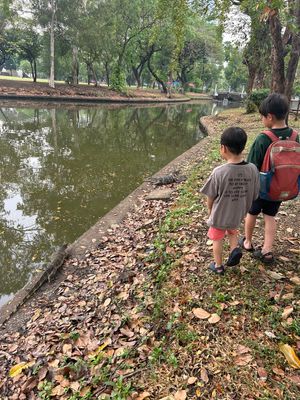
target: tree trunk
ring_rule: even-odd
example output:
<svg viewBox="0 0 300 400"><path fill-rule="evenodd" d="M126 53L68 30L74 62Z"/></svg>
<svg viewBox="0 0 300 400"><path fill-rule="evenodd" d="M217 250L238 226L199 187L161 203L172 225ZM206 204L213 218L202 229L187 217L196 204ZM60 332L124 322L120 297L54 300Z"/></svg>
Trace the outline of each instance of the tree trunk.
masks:
<svg viewBox="0 0 300 400"><path fill-rule="evenodd" d="M33 60L30 60L31 71L32 75L33 82L35 82L35 77L33 64Z"/></svg>
<svg viewBox="0 0 300 400"><path fill-rule="evenodd" d="M188 82L187 73L185 68L182 68L181 73L178 77L181 82L182 86L185 92L188 88L187 84Z"/></svg>
<svg viewBox="0 0 300 400"><path fill-rule="evenodd" d="M78 58L78 50L77 46L74 45L72 48L72 83L73 85L77 85L78 83L79 67Z"/></svg>
<svg viewBox="0 0 300 400"><path fill-rule="evenodd" d="M140 74L138 68L132 67L133 74L135 78L137 84L137 88L140 88L141 87L141 83Z"/></svg>
<svg viewBox="0 0 300 400"><path fill-rule="evenodd" d="M37 70L36 59L34 59L33 62L33 81L36 82L37 80Z"/></svg>
<svg viewBox="0 0 300 400"><path fill-rule="evenodd" d="M54 50L55 52L54 45L54 31L55 11L55 0L51 0L51 16L50 35L50 70L49 85L51 88L55 88L54 79Z"/></svg>
<svg viewBox="0 0 300 400"><path fill-rule="evenodd" d="M269 20L270 30L272 41L271 69L272 73L272 79L271 88L272 92L285 93L285 86L284 63L284 51L282 38L281 34L282 28L278 15L278 13L273 9L274 13L270 14Z"/></svg>
<svg viewBox="0 0 300 400"><path fill-rule="evenodd" d="M256 89L260 89L264 88L264 83L265 71L261 68L259 68L256 73L254 84L254 88Z"/></svg>
<svg viewBox="0 0 300 400"><path fill-rule="evenodd" d="M107 85L109 86L110 82L110 74L108 62L105 62L105 66L106 80Z"/></svg>
<svg viewBox="0 0 300 400"><path fill-rule="evenodd" d="M88 84L89 86L91 81L90 76L90 71L91 73L90 68L90 64L88 63L86 63L87 72L87 76Z"/></svg>
<svg viewBox="0 0 300 400"><path fill-rule="evenodd" d="M93 77L95 84L94 82L95 87L98 85L96 73L94 67L92 63L90 66Z"/></svg>
<svg viewBox="0 0 300 400"><path fill-rule="evenodd" d="M294 31L291 46L291 52L289 61L286 74L286 81L285 94L290 101L292 94L292 90L295 78L299 60L300 52L300 38L299 34L300 28L300 0L296 0L295 5L294 14L296 18L296 33Z"/></svg>
<svg viewBox="0 0 300 400"><path fill-rule="evenodd" d="M150 72L157 82L159 82L162 87L164 93L167 94L168 92L167 86L165 84L158 76L153 70L150 63L150 58L149 58L147 63L148 67L148 68Z"/></svg>
<svg viewBox="0 0 300 400"><path fill-rule="evenodd" d="M248 65L247 64L248 68L248 78L247 87L246 91L248 95L249 94L252 92L254 85L255 78L256 74L256 68L252 66Z"/></svg>

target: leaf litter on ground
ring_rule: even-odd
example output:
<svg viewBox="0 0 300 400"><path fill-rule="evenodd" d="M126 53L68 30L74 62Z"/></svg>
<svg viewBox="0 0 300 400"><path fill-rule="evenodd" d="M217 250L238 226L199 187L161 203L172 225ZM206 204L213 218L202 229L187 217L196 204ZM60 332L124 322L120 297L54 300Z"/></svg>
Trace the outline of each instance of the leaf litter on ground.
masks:
<svg viewBox="0 0 300 400"><path fill-rule="evenodd" d="M180 186L170 203L159 201L146 202L142 200L135 212L128 215L125 221L109 230L96 251L88 252L83 260L69 259L64 266L71 271L52 296L37 298L31 317L23 328L16 332L1 332L0 354L2 366L0 373L0 396L13 400L33 399L39 396L66 399L70 396L115 399L205 398L260 398L264 395L270 398L296 398L298 392L299 376L279 349L279 341L285 339L294 350L296 358L300 343L299 312L299 254L289 251L291 243L282 239L287 234L297 234L290 226L299 226L299 213L294 212L299 202L282 204L276 253L283 255L270 270L245 254L241 262L241 268L228 269L224 277L216 277L207 270L211 257L211 249L207 245L206 209L197 191L210 172L213 165L219 165L220 159L207 149L218 148L218 138L203 143L203 161L191 174L184 187ZM257 132L258 124L255 116L246 116L237 111L214 118L207 117L206 121L217 134L228 124L237 124L242 120L253 133ZM29 366L18 370L17 376L9 377L9 371L19 364ZM283 323L293 316L290 326ZM255 242L261 238L255 231ZM288 260L281 259L288 254ZM274 300L277 294L278 305Z"/></svg>

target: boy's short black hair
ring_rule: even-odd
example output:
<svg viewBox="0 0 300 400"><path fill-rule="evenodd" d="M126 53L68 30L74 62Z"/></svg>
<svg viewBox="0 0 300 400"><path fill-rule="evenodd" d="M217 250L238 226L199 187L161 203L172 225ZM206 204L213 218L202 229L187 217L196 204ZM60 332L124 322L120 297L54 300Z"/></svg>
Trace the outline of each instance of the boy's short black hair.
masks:
<svg viewBox="0 0 300 400"><path fill-rule="evenodd" d="M247 140L247 135L245 131L241 128L237 127L229 127L222 133L221 138L221 145L223 145L227 147L232 154L238 155L244 150Z"/></svg>
<svg viewBox="0 0 300 400"><path fill-rule="evenodd" d="M284 120L289 110L289 103L287 98L285 95L278 93L272 93L265 99L261 102L259 109L259 113L265 117L269 114L273 114L278 120Z"/></svg>

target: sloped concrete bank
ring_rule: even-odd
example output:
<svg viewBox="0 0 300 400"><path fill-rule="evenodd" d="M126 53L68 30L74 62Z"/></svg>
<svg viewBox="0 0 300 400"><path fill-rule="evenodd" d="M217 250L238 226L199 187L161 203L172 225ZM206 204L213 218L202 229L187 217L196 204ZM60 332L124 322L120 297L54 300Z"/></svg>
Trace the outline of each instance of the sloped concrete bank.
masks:
<svg viewBox="0 0 300 400"><path fill-rule="evenodd" d="M117 98L99 97L77 96L58 96L28 95L0 94L0 100L5 100L43 102L52 102L75 103L79 103L83 104L90 103L122 103L128 104L159 103L173 103L188 102L193 99L187 97L177 98Z"/></svg>
<svg viewBox="0 0 300 400"><path fill-rule="evenodd" d="M0 309L0 327L4 328L9 331L21 329L34 312L36 300L42 298L42 302L46 304L48 298L54 295L60 284L76 267L66 266L63 262L65 258L70 257L80 259L84 258L86 254L96 249L99 244L110 228L120 224L126 217L130 213L134 213L139 206L140 202L154 189L154 185L150 182L145 182L136 189L103 217L93 226L73 243L66 248L61 248L57 253L53 255L53 260L39 276L33 277L32 282L26 285L16 294L14 298ZM157 178L171 173L176 170L185 175L190 169L203 158L208 150L210 137L207 136L194 146L172 161L154 175L153 178ZM202 130L206 133L208 133L205 123L205 116L199 122ZM172 188L175 189L176 184L172 184ZM54 264L55 272L53 269Z"/></svg>

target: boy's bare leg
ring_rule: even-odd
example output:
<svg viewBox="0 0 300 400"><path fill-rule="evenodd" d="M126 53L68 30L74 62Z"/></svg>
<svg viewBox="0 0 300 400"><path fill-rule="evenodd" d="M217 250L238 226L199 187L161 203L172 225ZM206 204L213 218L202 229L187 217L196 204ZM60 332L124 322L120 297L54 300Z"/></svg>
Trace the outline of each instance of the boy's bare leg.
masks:
<svg viewBox="0 0 300 400"><path fill-rule="evenodd" d="M222 259L223 241L221 240L214 240L213 243L213 253L215 264L218 267L222 265Z"/></svg>
<svg viewBox="0 0 300 400"><path fill-rule="evenodd" d="M264 244L262 249L262 253L265 254L272 251L272 249L275 237L277 224L275 218L275 217L264 214L265 229L264 240Z"/></svg>
<svg viewBox="0 0 300 400"><path fill-rule="evenodd" d="M228 236L230 247L230 252L231 252L236 248L238 247L238 230L237 233L233 234L229 234L228 232Z"/></svg>
<svg viewBox="0 0 300 400"><path fill-rule="evenodd" d="M253 215L248 213L245 219L245 234L244 247L247 249L251 249L252 243L252 238L256 222L257 216L258 215Z"/></svg>

